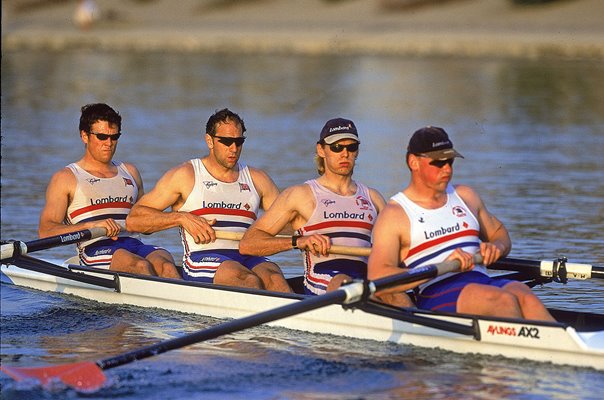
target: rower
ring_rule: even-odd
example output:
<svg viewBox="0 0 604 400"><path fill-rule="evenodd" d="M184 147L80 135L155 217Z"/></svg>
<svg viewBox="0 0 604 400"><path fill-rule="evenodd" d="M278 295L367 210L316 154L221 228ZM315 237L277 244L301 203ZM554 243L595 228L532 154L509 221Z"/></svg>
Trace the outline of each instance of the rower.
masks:
<svg viewBox="0 0 604 400"><path fill-rule="evenodd" d="M207 121L204 138L209 150L209 155L186 162L170 170L161 177L155 187L134 206L126 222L129 230L147 233L155 232L175 227L179 228L183 246L183 277L187 280L284 292L292 292L280 268L265 257L244 256L238 252L238 243L230 240L217 239L214 227L233 232L244 232L255 219L260 208L267 210L280 192L272 180L264 171L242 164L239 160L246 137L242 135L246 130L243 118L226 108L212 115Z"/></svg>
<svg viewBox="0 0 604 400"><path fill-rule="evenodd" d="M401 262L406 270L451 259L461 261L461 272L451 272L428 281L424 280L378 293L378 297L388 303L399 305L391 296L404 296L403 291L413 288L417 290L417 307L424 309L501 317L554 321L553 317L529 287L520 282L488 277L485 267L508 254L511 248L511 241L507 230L501 221L491 214L478 194L468 186L450 184L453 174L453 164L456 158L463 156L455 150L446 132L441 128L430 126L417 130L410 139L407 149L406 161L411 174L411 182L405 189L391 198L378 218L374 231L374 242L368 265L368 277L372 280L401 272ZM482 255L483 265L474 265L472 255L477 252Z"/></svg>
<svg viewBox="0 0 604 400"><path fill-rule="evenodd" d="M371 231L377 214L384 207L385 201L378 191L352 179L353 172L359 152L360 142L355 124L350 120L342 118L328 120L322 129L317 143L315 159L319 177L284 190L272 207L255 222L246 233L240 244L240 251L245 254L268 255L297 248L303 251L302 257L304 265L304 289L306 294L319 295L337 288L343 283L356 279L366 280L367 257L359 256L329 254L331 245L363 247L371 247ZM289 239L275 236L290 223L296 234Z"/></svg>
<svg viewBox="0 0 604 400"><path fill-rule="evenodd" d="M132 164L112 160L120 138L122 117L112 108L105 103L83 105L79 125L79 134L85 148L84 155L79 161L70 164L53 175L46 191L46 203L41 213L39 225L39 235L43 238L96 227L105 229L109 238L96 238L78 244L80 265L146 275L158 275L163 277L180 279L171 254L163 248L144 244L134 235L123 231L122 227L128 213L135 202L144 192L142 178L137 168Z"/></svg>

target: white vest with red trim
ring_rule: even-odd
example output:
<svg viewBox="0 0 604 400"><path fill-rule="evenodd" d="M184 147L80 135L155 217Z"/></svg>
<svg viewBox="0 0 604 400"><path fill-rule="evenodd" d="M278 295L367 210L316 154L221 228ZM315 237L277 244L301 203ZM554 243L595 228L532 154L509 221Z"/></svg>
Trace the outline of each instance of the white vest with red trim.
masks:
<svg viewBox="0 0 604 400"><path fill-rule="evenodd" d="M71 224L111 218L123 224L138 196L138 185L123 163L115 163L118 171L115 177L107 178L100 178L89 173L75 163L70 164L67 166L75 175L77 183L72 202L68 205L65 223ZM106 238L103 237L84 242L78 244L78 248L82 249L93 242ZM121 232L119 236L126 236L137 237L127 232Z"/></svg>
<svg viewBox="0 0 604 400"><path fill-rule="evenodd" d="M179 211L185 211L203 217L208 220L216 219L213 229L236 232L245 232L256 219L260 204L260 197L253 183L249 168L243 164L238 164L239 172L238 178L235 182L229 183L223 182L213 177L207 170L200 159L191 160L195 173L195 181L194 186L187 199ZM216 239L215 242L207 244L196 244L190 234L181 228L180 230L185 260L192 252L219 249L238 249L238 241Z"/></svg>
<svg viewBox="0 0 604 400"><path fill-rule="evenodd" d="M457 248L461 248L467 252L473 254L479 251L480 242L479 235L480 227L476 218L465 203L456 192L454 186L450 185L446 188L447 200L445 205L437 209L426 209L413 202L401 192L397 193L391 199L398 203L405 211L410 221L410 243L408 255L403 261L408 268L412 268L442 262ZM430 281L431 285L456 273L447 273ZM486 274L486 268L481 265L476 265L474 270ZM424 288L429 284L424 284L419 287Z"/></svg>
<svg viewBox="0 0 604 400"><path fill-rule="evenodd" d="M377 216L377 210L371 199L368 187L356 181L357 189L356 194L349 196L343 196L336 194L322 186L315 179L304 182L310 186L315 199L315 208L311 216L304 226L297 231L300 236L307 236L315 234L329 235L332 245L363 247L371 247L371 232ZM346 273L346 265L350 259L367 263L367 257L330 254L326 257L317 257L309 252L303 252L303 259L305 270L305 285L308 290L316 294L322 294L333 276L326 273L319 273L315 270L322 264L329 265L328 270Z"/></svg>

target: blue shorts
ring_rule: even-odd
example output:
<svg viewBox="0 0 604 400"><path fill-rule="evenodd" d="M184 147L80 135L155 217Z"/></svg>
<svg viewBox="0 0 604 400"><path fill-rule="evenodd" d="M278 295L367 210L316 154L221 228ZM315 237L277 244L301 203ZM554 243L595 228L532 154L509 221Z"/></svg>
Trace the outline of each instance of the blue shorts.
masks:
<svg viewBox="0 0 604 400"><path fill-rule="evenodd" d="M304 285L304 292L308 295L319 295L325 293L328 285L332 278L339 274L346 274L354 280L367 280L367 263L362 261L339 258L315 264L310 272L307 267L305 268Z"/></svg>
<svg viewBox="0 0 604 400"><path fill-rule="evenodd" d="M265 262L271 262L268 258L262 257L241 255L238 250L232 249L226 249L222 250L211 250L194 252L188 257L183 257L183 276L184 280L195 281L209 283L213 283L214 277L218 268L222 262L231 260L239 263L250 270L259 264Z"/></svg>
<svg viewBox="0 0 604 400"><path fill-rule="evenodd" d="M129 237L120 237L116 240L106 239L95 242L87 246L80 253L80 264L86 266L91 267L109 269L113 254L119 249L124 249L145 259L151 253L157 250L166 250L160 247L151 245L147 245L137 239Z"/></svg>
<svg viewBox="0 0 604 400"><path fill-rule="evenodd" d="M473 283L494 286L501 288L509 283L515 281L501 278L493 278L480 272L474 271L459 273L455 275L431 285L426 288L417 296L416 303L418 308L436 311L456 312L456 303L462 289L468 284Z"/></svg>

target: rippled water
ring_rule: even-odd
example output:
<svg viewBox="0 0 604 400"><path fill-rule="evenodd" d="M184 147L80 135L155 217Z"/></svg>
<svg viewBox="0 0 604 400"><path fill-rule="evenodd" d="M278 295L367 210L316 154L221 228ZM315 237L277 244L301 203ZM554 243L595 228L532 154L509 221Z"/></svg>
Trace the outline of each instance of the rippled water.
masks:
<svg viewBox="0 0 604 400"><path fill-rule="evenodd" d="M408 59L381 57L327 57L96 53L77 51L66 53L23 52L2 54L2 239L34 239L46 185L52 173L83 154L77 131L80 106L101 100L114 106L124 116L123 135L115 158L135 162L141 171L148 190L169 167L206 153L201 132L212 111L227 106L244 116L248 130L243 160L268 172L281 189L314 176L312 153L320 129L326 120L339 115L355 120L363 142L355 177L381 191L387 198L403 188L409 176L403 160L405 146L413 130L428 124L445 127L465 159L455 163L455 181L473 186L510 230L514 244L512 255L519 258L552 259L563 254L573 261L604 265L604 67L598 63L504 60ZM469 357L363 341L311 335L275 329L259 328L110 371L116 382L99 396L103 398L294 398L298 399L371 397L376 398L588 398L604 389L602 373L480 357ZM32 365L100 358L205 326L216 321L202 317L122 307L117 308L2 285L2 362ZM604 312L604 282L592 280L534 289L549 306ZM2 398L42 395L35 388L16 386L1 374ZM179 258L182 253L175 229L146 239L166 246ZM301 273L299 256L292 252L274 257L289 275ZM63 259L73 255L72 247L41 252L46 258ZM67 394L59 388L57 397Z"/></svg>

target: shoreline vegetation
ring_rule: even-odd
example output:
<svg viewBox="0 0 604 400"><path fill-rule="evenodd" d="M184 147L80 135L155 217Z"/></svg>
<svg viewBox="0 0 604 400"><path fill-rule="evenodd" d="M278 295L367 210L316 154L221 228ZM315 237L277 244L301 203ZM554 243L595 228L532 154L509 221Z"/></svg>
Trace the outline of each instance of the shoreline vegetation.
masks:
<svg viewBox="0 0 604 400"><path fill-rule="evenodd" d="M604 1L598 0L263 0L96 0L94 16L89 23L76 22L75 12L80 2L72 0L2 0L2 47L4 51L89 49L103 51L165 51L262 54L439 56L444 57L507 57L537 59L543 58L593 60L604 60L604 25L600 22L604 11Z"/></svg>

